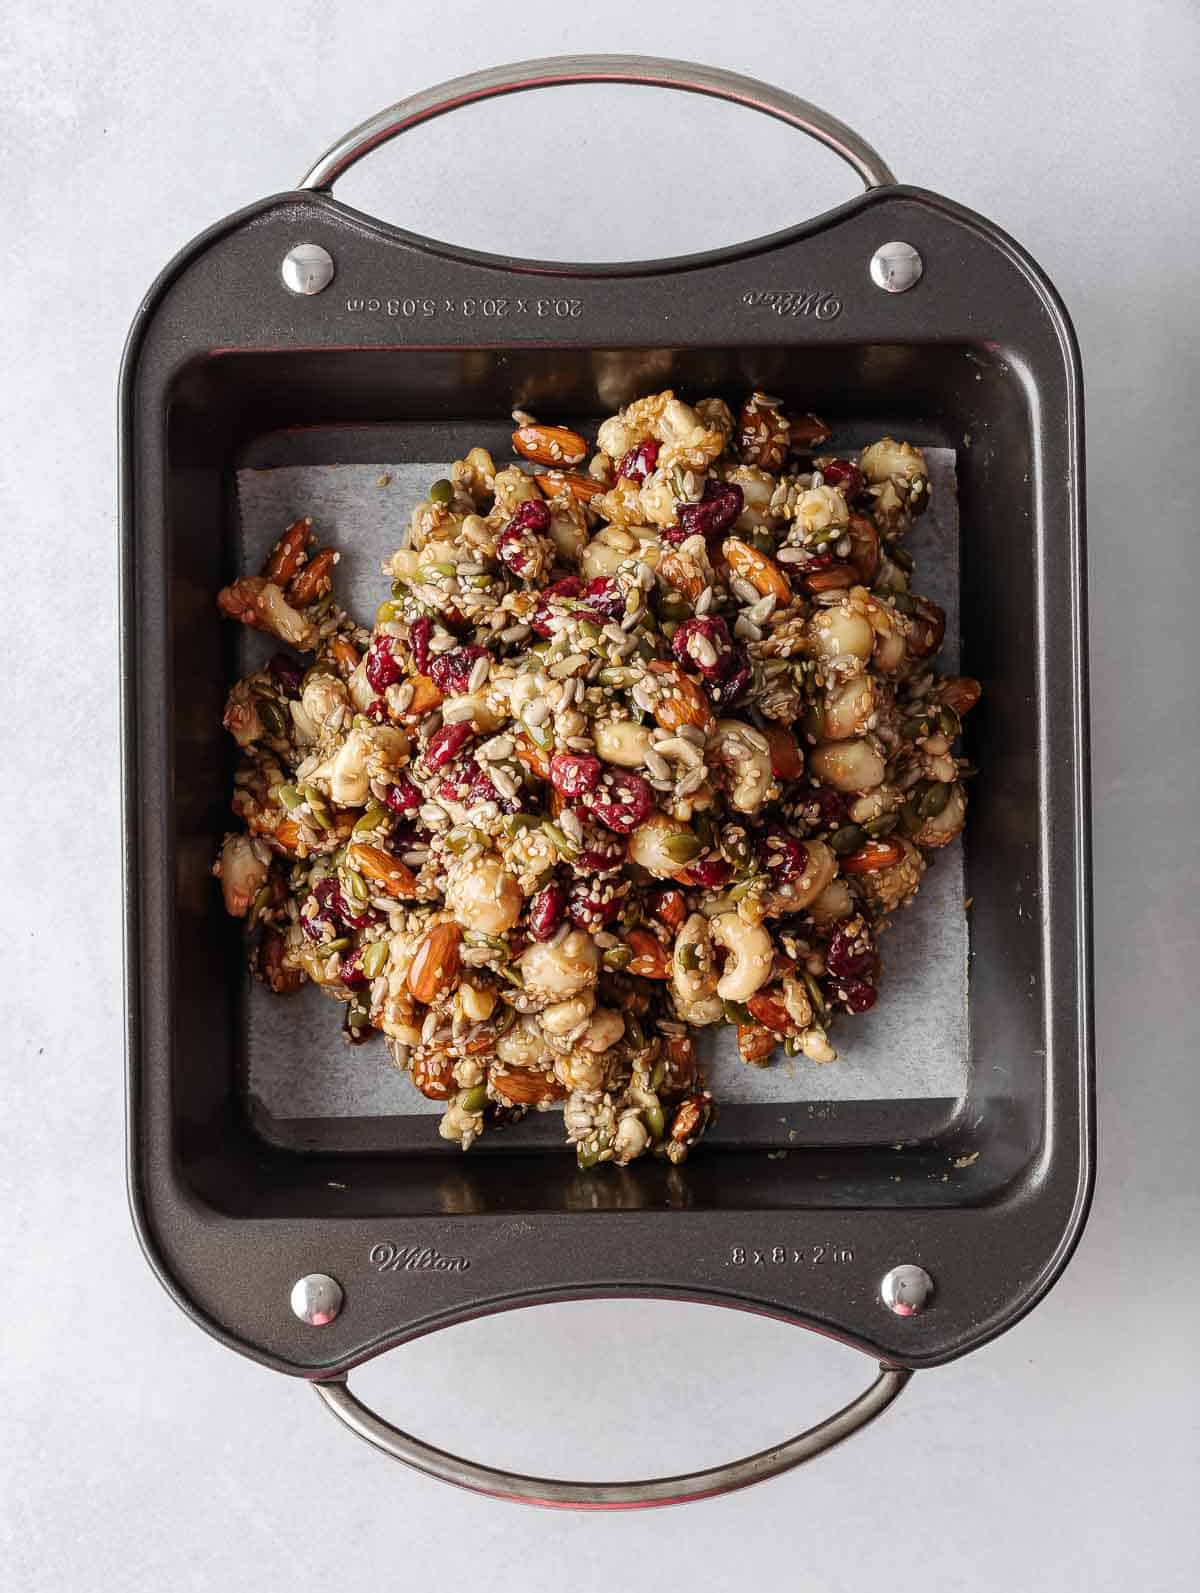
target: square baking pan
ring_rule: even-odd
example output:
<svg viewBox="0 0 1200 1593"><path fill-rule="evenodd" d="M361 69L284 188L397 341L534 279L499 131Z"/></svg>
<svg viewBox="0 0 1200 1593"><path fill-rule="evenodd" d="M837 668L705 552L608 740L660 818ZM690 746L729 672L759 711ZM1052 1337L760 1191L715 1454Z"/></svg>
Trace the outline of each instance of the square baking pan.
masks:
<svg viewBox="0 0 1200 1593"><path fill-rule="evenodd" d="M938 195L899 185L867 144L816 108L758 82L680 63L602 57L531 63L463 79L391 108L337 144L298 189L260 202L209 229L171 263L144 299L130 336L122 377L122 571L130 1193L137 1230L150 1262L180 1305L218 1339L269 1366L313 1381L331 1408L380 1448L462 1485L543 1502L619 1506L701 1497L786 1469L862 1425L894 1398L912 1370L952 1359L996 1336L1038 1301L1065 1265L1086 1217L1093 1172L1081 379L1073 331L1054 289L1027 254L989 222ZM240 928L225 917L209 871L227 822L233 756L220 722L241 644L215 612L216 590L240 572L239 469L452 459L515 405L581 423L664 386L734 399L755 386L825 416L847 442L887 432L955 452L961 523L959 599L962 667L986 686L965 741L978 767L963 855L969 946L962 1087L941 1097L808 1102L786 1116L759 1106L730 1107L721 1131L681 1167L653 1160L583 1173L558 1143L509 1144L466 1156L366 1116L264 1117L247 1091L247 996ZM766 1310L845 1340L884 1363L872 1389L817 1430L702 1477L607 1485L517 1478L441 1453L365 1410L345 1383L352 1366L411 1337L473 1315L547 1300L641 1293ZM697 257L634 265L552 266L466 252L403 232L340 204L327 190L355 159L419 121L494 94L576 82L632 82L714 95L778 117L835 148L868 184L851 203L773 237Z"/></svg>

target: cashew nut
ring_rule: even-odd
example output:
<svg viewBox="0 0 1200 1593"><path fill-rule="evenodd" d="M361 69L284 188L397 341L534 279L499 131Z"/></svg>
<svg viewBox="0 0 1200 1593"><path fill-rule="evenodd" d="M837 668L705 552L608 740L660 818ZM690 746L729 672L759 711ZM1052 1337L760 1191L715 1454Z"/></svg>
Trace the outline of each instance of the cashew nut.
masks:
<svg viewBox="0 0 1200 1593"><path fill-rule="evenodd" d="M672 962L671 983L676 1010L682 1021L700 1026L718 1021L722 1013L721 1000L716 994L718 976L712 954L708 920L701 913L692 913L681 926L676 937ZM687 962L695 963L694 967L685 966Z"/></svg>
<svg viewBox="0 0 1200 1593"><path fill-rule="evenodd" d="M723 1000L743 1002L765 984L769 977L773 959L773 948L769 933L761 926L750 926L735 912L728 912L715 917L710 924L711 939L730 953L716 988L716 994Z"/></svg>
<svg viewBox="0 0 1200 1593"><path fill-rule="evenodd" d="M554 1004L545 1008L540 1019L543 1030L550 1036L565 1036L587 1021L594 1007L594 996L588 992Z"/></svg>
<svg viewBox="0 0 1200 1593"><path fill-rule="evenodd" d="M848 885L844 880L839 878L834 880L809 904L808 911L818 927L825 927L850 916L854 908L854 901Z"/></svg>
<svg viewBox="0 0 1200 1593"><path fill-rule="evenodd" d="M756 814L773 791L774 785L769 747L765 739L759 732L737 720L718 720L709 761L726 769L732 780L724 793L731 808L746 814Z"/></svg>
<svg viewBox="0 0 1200 1593"><path fill-rule="evenodd" d="M678 858L672 857L668 845L672 837L689 833L688 826L662 812L658 812L651 815L630 837L628 854L630 861L644 868L656 878L672 878L686 865Z"/></svg>
<svg viewBox="0 0 1200 1593"><path fill-rule="evenodd" d="M650 729L631 720L607 719L596 721L592 728L598 756L607 763L628 768L639 768L645 765L646 753L653 744Z"/></svg>
<svg viewBox="0 0 1200 1593"><path fill-rule="evenodd" d="M809 840L804 843L806 854L804 873L797 879L789 881L782 889L771 890L766 899L766 912L773 916L795 912L807 906L821 895L835 878L838 866L837 858L830 847L818 840Z"/></svg>
<svg viewBox="0 0 1200 1593"><path fill-rule="evenodd" d="M335 804L345 807L362 807L369 797L369 778L367 760L370 744L363 730L356 729L351 731L333 758L328 771L330 797Z"/></svg>
<svg viewBox="0 0 1200 1593"><path fill-rule="evenodd" d="M523 1015L501 1035L495 1040L495 1053L498 1059L507 1066L519 1069L542 1069L552 1060L537 1018Z"/></svg>
<svg viewBox="0 0 1200 1593"><path fill-rule="evenodd" d="M507 871L498 858L486 856L468 862L455 869L447 882L445 893L446 905L463 927L494 935L502 934L516 923L524 902L517 878Z"/></svg>
<svg viewBox="0 0 1200 1593"><path fill-rule="evenodd" d="M826 741L838 741L863 735L871 726L871 721L877 710L874 680L866 672L852 675L833 685L826 691L821 733Z"/></svg>
<svg viewBox="0 0 1200 1593"><path fill-rule="evenodd" d="M809 767L817 779L843 792L862 792L873 788L884 782L885 762L876 746L869 739L856 738L822 743L809 754Z"/></svg>
<svg viewBox="0 0 1200 1593"><path fill-rule="evenodd" d="M852 655L864 661L870 658L875 639L870 621L861 610L861 604L849 599L819 610L808 621L807 636L809 648L819 657L831 659Z"/></svg>
<svg viewBox="0 0 1200 1593"><path fill-rule="evenodd" d="M591 987L597 982L599 953L591 936L584 931L572 930L558 943L533 943L523 953L518 964L526 991L531 997L560 1002Z"/></svg>
<svg viewBox="0 0 1200 1593"><path fill-rule="evenodd" d="M258 892L266 881L268 870L267 862L259 854L261 842L257 845L246 834L232 833L225 838L219 863L214 871L220 878L226 911L233 916L244 917Z"/></svg>

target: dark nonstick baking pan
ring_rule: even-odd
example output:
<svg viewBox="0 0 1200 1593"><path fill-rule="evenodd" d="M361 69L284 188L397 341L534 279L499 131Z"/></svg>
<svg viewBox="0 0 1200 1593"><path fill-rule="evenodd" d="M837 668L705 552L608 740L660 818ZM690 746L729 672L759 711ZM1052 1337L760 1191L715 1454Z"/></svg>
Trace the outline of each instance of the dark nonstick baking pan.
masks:
<svg viewBox="0 0 1200 1593"><path fill-rule="evenodd" d="M1074 333L1053 288L1026 253L988 221L937 195L901 185L859 137L812 106L758 82L680 63L603 57L530 63L462 79L391 108L337 144L297 189L262 201L211 228L173 261L148 294L129 337L121 386L129 1176L134 1221L149 1261L184 1310L230 1347L306 1380L364 1438L429 1472L480 1490L548 1503L616 1506L698 1498L774 1474L826 1448L885 1408L911 1374L984 1344L1034 1306L1062 1270L1085 1222L1093 1171L1081 385ZM236 472L241 464L450 457L435 450L520 405L559 418L590 417L665 385L732 398L757 385L833 421L956 450L961 512L961 663L987 687L967 734L968 753L980 768L964 850L969 927L966 1088L916 1117L900 1102L860 1102L849 1118L811 1108L800 1147L773 1157L753 1135L728 1134L679 1167L651 1160L585 1174L560 1150L363 1149L353 1123L289 1148L263 1133L248 1105L242 1057L246 999L239 928L225 917L209 871L226 824L231 758L220 724L237 642L218 621L213 596L238 570ZM514 1477L437 1451L365 1410L345 1383L352 1367L402 1341L470 1316L545 1300L614 1295L662 1295L766 1311L845 1340L883 1362L871 1390L825 1424L767 1452L697 1476L612 1485ZM705 255L635 266L551 266L469 253L394 229L337 202L328 191L337 176L383 140L456 106L510 91L574 82L629 82L709 94L776 116L838 151L867 184L850 204L770 238Z"/></svg>

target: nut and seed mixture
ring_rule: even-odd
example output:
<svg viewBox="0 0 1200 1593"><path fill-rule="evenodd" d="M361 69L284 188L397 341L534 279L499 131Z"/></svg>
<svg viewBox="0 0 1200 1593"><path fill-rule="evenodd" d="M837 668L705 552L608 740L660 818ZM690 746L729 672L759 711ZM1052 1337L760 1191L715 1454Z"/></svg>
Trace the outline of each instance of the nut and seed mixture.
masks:
<svg viewBox="0 0 1200 1593"><path fill-rule="evenodd" d="M697 1067L696 1030L731 1024L744 1062L763 1068L777 1052L829 1064L834 1025L875 1005L881 970L878 940L896 910L916 896L929 856L964 828L968 766L954 751L963 716L980 697L978 681L934 672L945 616L915 589L905 534L931 491L920 449L885 436L853 458L830 452L824 422L756 391L735 416L719 397L688 404L667 391L641 398L599 425L596 441L518 412L512 465L473 447L414 509L407 539L384 566L392 588L368 630L340 609L332 590L338 557L306 518L287 526L260 573L220 592L220 611L287 645L230 692L223 722L243 753L231 801L237 821L215 866L228 912L246 920L253 974L280 995L311 981L343 1004L345 1037L355 1044L382 1030L391 1058L424 1096L445 1104L439 1133L463 1146L530 1111L559 1108L582 1167L654 1153L681 1162L713 1118L714 1100Z"/></svg>

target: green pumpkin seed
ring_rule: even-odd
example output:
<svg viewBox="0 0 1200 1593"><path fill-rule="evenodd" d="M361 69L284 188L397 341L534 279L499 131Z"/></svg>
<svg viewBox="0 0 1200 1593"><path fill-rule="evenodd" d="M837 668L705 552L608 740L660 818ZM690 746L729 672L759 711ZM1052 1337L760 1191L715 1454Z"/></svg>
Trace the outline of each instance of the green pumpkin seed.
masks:
<svg viewBox="0 0 1200 1593"><path fill-rule="evenodd" d="M450 579L455 575L456 565L451 561L436 561L435 562L419 566L418 574L422 581L436 584L440 578Z"/></svg>
<svg viewBox="0 0 1200 1593"><path fill-rule="evenodd" d="M524 980L519 970L509 962L505 962L500 969L501 974L515 986L519 988L524 988Z"/></svg>
<svg viewBox="0 0 1200 1593"><path fill-rule="evenodd" d="M625 1013L624 1018L626 1040L637 1053L645 1049L646 1043L644 1031L638 1018L633 1013Z"/></svg>
<svg viewBox="0 0 1200 1593"><path fill-rule="evenodd" d="M370 1026L370 1009L369 1004L356 998L348 1004L345 1027L358 1031Z"/></svg>
<svg viewBox="0 0 1200 1593"><path fill-rule="evenodd" d="M513 839L519 834L528 829L538 827L540 821L531 815L522 812L517 814L507 815L502 821L502 828L508 838Z"/></svg>
<svg viewBox="0 0 1200 1593"><path fill-rule="evenodd" d="M700 966L700 958L698 946L693 943L688 943L678 949L676 956L679 965L685 972L696 972Z"/></svg>
<svg viewBox="0 0 1200 1593"><path fill-rule="evenodd" d="M744 830L731 830L722 837L722 843L723 849L728 859L735 864L745 865L749 860L751 855L750 841Z"/></svg>
<svg viewBox="0 0 1200 1593"><path fill-rule="evenodd" d="M919 798L918 811L922 819L931 819L942 813L946 806L952 789L948 783L936 782L928 786Z"/></svg>
<svg viewBox="0 0 1200 1593"><path fill-rule="evenodd" d="M674 833L667 837L663 843L663 849L674 862L685 864L697 857L703 848L699 837L689 830L685 830Z"/></svg>
<svg viewBox="0 0 1200 1593"><path fill-rule="evenodd" d="M493 1024L493 1035L497 1038L506 1033L516 1021L517 1015L516 1011L511 1005L503 1005Z"/></svg>
<svg viewBox="0 0 1200 1593"><path fill-rule="evenodd" d="M402 603L392 600L386 600L377 607L375 615L375 623L378 625L395 622L403 619L405 611Z"/></svg>
<svg viewBox="0 0 1200 1593"><path fill-rule="evenodd" d="M717 839L712 820L706 813L698 812L692 818L692 826L701 841L703 850L710 850L714 848Z"/></svg>
<svg viewBox="0 0 1200 1593"><path fill-rule="evenodd" d="M658 1140L663 1138L665 1131L665 1118L662 1107L657 1101L643 1108L641 1114L643 1120L653 1139Z"/></svg>
<svg viewBox="0 0 1200 1593"><path fill-rule="evenodd" d="M352 901L362 906L366 906L370 898L370 893L365 879L355 870L351 868L345 868L339 871L339 877L344 890Z"/></svg>
<svg viewBox="0 0 1200 1593"><path fill-rule="evenodd" d="M751 546L759 552L768 556L772 556L775 550L774 540L768 532L763 529L753 531L749 539Z"/></svg>
<svg viewBox="0 0 1200 1593"><path fill-rule="evenodd" d="M561 855L569 859L578 856L579 850L567 837L560 827L551 821L547 820L542 823L541 828Z"/></svg>
<svg viewBox="0 0 1200 1593"><path fill-rule="evenodd" d="M887 836L897 827L898 817L896 813L885 813L877 816L864 824L862 828L868 836L877 839Z"/></svg>
<svg viewBox="0 0 1200 1593"><path fill-rule="evenodd" d="M253 924L267 906L271 892L269 885L264 885L257 893L252 904L248 918L248 926Z"/></svg>
<svg viewBox="0 0 1200 1593"><path fill-rule="evenodd" d="M686 499L686 490L683 469L677 465L671 469L671 481L677 499Z"/></svg>
<svg viewBox="0 0 1200 1593"><path fill-rule="evenodd" d="M929 718L924 715L913 715L903 720L901 728L904 738L910 740L917 740L929 734Z"/></svg>
<svg viewBox="0 0 1200 1593"><path fill-rule="evenodd" d="M270 734L275 737L286 737L289 726L289 716L275 700L264 695L257 695L256 704L259 718Z"/></svg>
<svg viewBox="0 0 1200 1593"><path fill-rule="evenodd" d="M592 643L599 640L602 634L602 628L591 620L580 620L577 628L580 635Z"/></svg>
<svg viewBox="0 0 1200 1593"><path fill-rule="evenodd" d="M815 741L820 741L823 737L826 715L824 697L816 699L811 703L804 716L803 723L806 735Z"/></svg>
<svg viewBox="0 0 1200 1593"><path fill-rule="evenodd" d="M901 591L891 595L891 602L898 611L906 615L911 615L915 610L914 600L908 592Z"/></svg>
<svg viewBox="0 0 1200 1593"><path fill-rule="evenodd" d="M311 811L314 820L321 828L329 828L333 822L330 811L322 794L312 785L305 783L299 788Z"/></svg>
<svg viewBox="0 0 1200 1593"><path fill-rule="evenodd" d="M452 482L445 478L440 478L431 485L429 492L429 499L432 503L443 506L449 505L453 501L455 489Z"/></svg>
<svg viewBox="0 0 1200 1593"><path fill-rule="evenodd" d="M341 936L319 944L318 949L323 955L335 952L340 954L350 949L352 942L351 938L347 936Z"/></svg>
<svg viewBox="0 0 1200 1593"><path fill-rule="evenodd" d="M915 568L915 561L911 553L904 547L897 543L888 545L887 554L895 564L906 573L911 574Z"/></svg>
<svg viewBox="0 0 1200 1593"><path fill-rule="evenodd" d="M292 784L282 784L277 789L277 795L280 802L287 812L291 812L303 805L305 799L298 788Z"/></svg>
<svg viewBox="0 0 1200 1593"><path fill-rule="evenodd" d="M819 1014L824 1014L828 1008L821 988L815 976L805 969L802 976L813 1010Z"/></svg>
<svg viewBox="0 0 1200 1593"><path fill-rule="evenodd" d="M743 1025L754 1021L749 1009L744 1004L728 1000L722 1002L725 1023L732 1025Z"/></svg>
<svg viewBox="0 0 1200 1593"><path fill-rule="evenodd" d="M649 1079L649 1089L655 1093L660 1089L666 1075L667 1063L665 1058L659 1058L655 1063Z"/></svg>
<svg viewBox="0 0 1200 1593"><path fill-rule="evenodd" d="M620 971L627 967L633 956L632 948L624 945L607 948L603 955L604 966L611 971Z"/></svg>
<svg viewBox="0 0 1200 1593"><path fill-rule="evenodd" d="M659 614L662 619L679 622L691 616L692 612L692 606L683 593L670 589L660 600L658 606Z"/></svg>
<svg viewBox="0 0 1200 1593"><path fill-rule="evenodd" d="M830 526L805 534L805 545L815 548L819 548L832 541L838 540L844 532L845 528L837 526Z"/></svg>
<svg viewBox="0 0 1200 1593"><path fill-rule="evenodd" d="M483 1111L487 1101L487 1090L485 1082L470 1089L460 1091L457 1098L457 1103L460 1109L473 1114L477 1114Z"/></svg>
<svg viewBox="0 0 1200 1593"><path fill-rule="evenodd" d="M357 834L369 833L378 827L388 816L388 810L380 803L372 800L363 814L354 824L352 833Z"/></svg>
<svg viewBox="0 0 1200 1593"><path fill-rule="evenodd" d="M379 940L371 942L364 947L361 965L364 974L371 979L378 977L383 971L388 961L389 953L389 946L387 941Z"/></svg>
<svg viewBox="0 0 1200 1593"><path fill-rule="evenodd" d="M659 632L659 624L657 618L651 609L647 607L642 618L641 624L644 630L653 634Z"/></svg>
<svg viewBox="0 0 1200 1593"><path fill-rule="evenodd" d="M793 1036L787 1036L784 1041L784 1046L785 1054L791 1057L798 1055L801 1049L799 1039Z"/></svg>
<svg viewBox="0 0 1200 1593"><path fill-rule="evenodd" d="M679 627L679 622L669 620L663 622L661 627L662 633L666 639L672 640Z"/></svg>
<svg viewBox="0 0 1200 1593"><path fill-rule="evenodd" d="M400 600L408 596L410 592L410 586L404 579L396 579L392 581L390 588L391 596L394 600Z"/></svg>
<svg viewBox="0 0 1200 1593"><path fill-rule="evenodd" d="M552 724L548 720L538 726L530 726L524 723L524 732L542 751L553 745L554 737L554 732Z"/></svg>
<svg viewBox="0 0 1200 1593"><path fill-rule="evenodd" d="M841 827L833 832L829 838L829 844L832 850L839 856L846 856L854 852L861 846L864 836L864 828L852 824Z"/></svg>
<svg viewBox="0 0 1200 1593"><path fill-rule="evenodd" d="M943 705L939 707L937 716L939 727L944 735L951 740L955 739L961 732L961 721L957 713L948 705Z"/></svg>
<svg viewBox="0 0 1200 1593"><path fill-rule="evenodd" d="M902 804L899 815L899 826L902 833L908 838L912 838L922 826L922 820L918 810L917 799L911 797Z"/></svg>
<svg viewBox="0 0 1200 1593"><path fill-rule="evenodd" d="M602 1136L599 1142L580 1142L577 1146L577 1164L581 1170L588 1170L597 1165L601 1158L602 1152L608 1148L609 1140L607 1136Z"/></svg>

